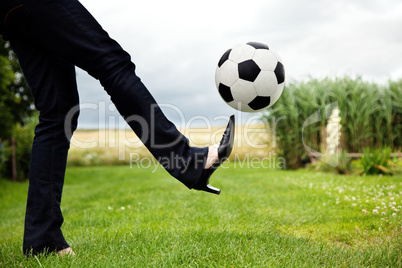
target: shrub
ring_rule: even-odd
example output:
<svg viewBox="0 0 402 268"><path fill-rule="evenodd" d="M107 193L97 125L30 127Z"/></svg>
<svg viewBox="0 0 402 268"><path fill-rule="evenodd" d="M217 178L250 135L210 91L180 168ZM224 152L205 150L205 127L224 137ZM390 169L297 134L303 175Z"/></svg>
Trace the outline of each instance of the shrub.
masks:
<svg viewBox="0 0 402 268"><path fill-rule="evenodd" d="M364 150L364 154L361 158L362 173L368 175L375 175L380 174L391 175L397 170L397 166L391 159L391 148L387 147L386 148L373 150L368 148Z"/></svg>

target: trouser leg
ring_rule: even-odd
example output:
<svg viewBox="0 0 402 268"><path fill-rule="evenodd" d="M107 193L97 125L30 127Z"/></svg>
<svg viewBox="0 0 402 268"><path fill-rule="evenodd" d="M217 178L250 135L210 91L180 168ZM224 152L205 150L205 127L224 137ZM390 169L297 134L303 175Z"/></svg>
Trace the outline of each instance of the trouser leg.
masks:
<svg viewBox="0 0 402 268"><path fill-rule="evenodd" d="M63 220L60 209L61 192L63 184L66 158L68 149L68 139L65 139L63 128L65 112L74 102L64 106L64 102L60 102L63 91L58 89L51 92L53 88L65 88L72 83L69 78L66 85L58 84L63 80L51 81L55 77L49 64L40 71L33 67L32 62L40 66L42 54L26 53L31 48L39 48L43 54L58 62L63 62L62 66L72 75L71 67L75 64L100 81L121 114L150 151L163 165L167 171L191 189L198 181L202 172L208 148L200 148L190 147L188 141L164 115L152 96L135 73L135 67L130 57L100 26L77 0L21 0L30 12L29 27L25 28L23 34L16 36L9 32L15 49L34 94L36 104L41 113L40 122L37 128L32 155L33 160L30 181L27 215L28 222L25 229L24 249L46 247L51 250L67 246L59 227ZM47 218L33 217L37 214L55 218L50 222ZM62 78L67 79L65 74L56 74ZM45 200L38 205L34 200ZM39 242L35 242L37 237L44 237ZM72 130L76 127L73 119ZM59 192L53 192L55 187ZM51 87L48 83L55 83Z"/></svg>
<svg viewBox="0 0 402 268"><path fill-rule="evenodd" d="M12 47L19 56L21 65L34 97L36 108L40 111L39 122L35 130L35 136L32 148L28 195L25 222L23 249L26 254L31 250L35 254L46 250L50 251L59 250L68 247L60 228L63 222L63 218L60 206L70 137L66 137L64 129L64 119L69 110L79 104L75 75L75 69L73 65L60 58L32 45L19 41L12 41ZM71 121L69 132L72 133L77 127L78 112Z"/></svg>

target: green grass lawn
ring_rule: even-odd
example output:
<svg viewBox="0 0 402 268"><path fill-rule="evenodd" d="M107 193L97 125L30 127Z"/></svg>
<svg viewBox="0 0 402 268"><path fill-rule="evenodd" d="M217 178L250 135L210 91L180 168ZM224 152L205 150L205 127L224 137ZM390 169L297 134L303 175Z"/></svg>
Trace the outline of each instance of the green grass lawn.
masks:
<svg viewBox="0 0 402 268"><path fill-rule="evenodd" d="M222 188L221 196L189 190L159 168L153 174L151 169L120 167L69 168L67 172L62 205L65 220L63 231L67 240L76 253L76 257L42 256L27 258L22 255L22 241L27 183L14 184L0 179L0 267L211 267L268 267L272 266L293 267L402 267L402 176L385 177L373 176L342 176L306 171L286 171L241 167L239 163L226 164L215 173L212 180L214 186Z"/></svg>

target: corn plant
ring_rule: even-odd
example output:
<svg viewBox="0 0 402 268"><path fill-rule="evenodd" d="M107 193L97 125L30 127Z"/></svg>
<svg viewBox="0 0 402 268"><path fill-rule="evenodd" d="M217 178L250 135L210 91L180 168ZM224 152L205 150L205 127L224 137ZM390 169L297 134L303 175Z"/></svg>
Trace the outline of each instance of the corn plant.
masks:
<svg viewBox="0 0 402 268"><path fill-rule="evenodd" d="M390 138L392 143L393 143L395 148L402 148L402 78L398 81L391 81L389 84L389 88L388 93L390 97L392 105L391 112L391 119L392 125L391 129L392 135Z"/></svg>

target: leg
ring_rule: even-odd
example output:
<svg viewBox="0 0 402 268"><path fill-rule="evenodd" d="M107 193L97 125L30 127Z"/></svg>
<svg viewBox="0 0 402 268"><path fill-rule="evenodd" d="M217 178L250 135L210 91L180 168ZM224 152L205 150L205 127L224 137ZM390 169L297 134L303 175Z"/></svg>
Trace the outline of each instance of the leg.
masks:
<svg viewBox="0 0 402 268"><path fill-rule="evenodd" d="M16 38L9 32L13 45L24 69L25 74L35 96L42 96L36 98L36 104L41 113L40 122L37 128L32 156L33 162L31 171L24 243L24 251L32 248L38 252L46 248L50 250L68 248L60 229L63 220L60 209L61 192L63 184L66 158L69 145L69 137L66 138L62 132L66 112L75 105L75 101L67 102L77 92L74 79L74 93L71 92L73 78L72 66L77 65L99 80L124 118L150 151L163 165L167 171L190 188L202 189L199 185L200 178L206 184L212 172L203 173L208 148L190 148L188 141L164 115L155 101L135 73L135 66L131 61L130 56L112 39L108 35L77 0L21 0L30 12L31 19L28 28ZM76 123L73 119L71 130L76 129ZM66 101L62 96L67 95Z"/></svg>
<svg viewBox="0 0 402 268"><path fill-rule="evenodd" d="M51 251L63 249L68 247L60 228L63 222L63 218L60 206L70 137L65 137L64 126L64 118L68 111L79 103L75 77L75 69L73 65L31 44L27 44L19 40L11 40L12 47L19 57L21 66L34 96L36 108L40 111L39 122L35 130L35 136L31 154L31 161L27 207L26 212L23 248L25 254L32 250L33 255L46 250ZM71 133L77 128L77 114L71 125Z"/></svg>
<svg viewBox="0 0 402 268"><path fill-rule="evenodd" d="M169 173L190 188L197 183L201 175L207 155L208 148L198 148L190 147L188 141L164 115L154 99L135 73L135 66L131 61L130 57L101 27L82 5L76 0L25 0L24 3L31 12L30 34L25 37L28 41L41 46L54 54L59 55L73 64L78 66L100 81L123 117L149 150L163 165Z"/></svg>

